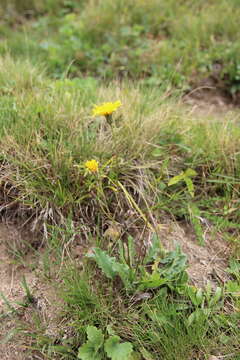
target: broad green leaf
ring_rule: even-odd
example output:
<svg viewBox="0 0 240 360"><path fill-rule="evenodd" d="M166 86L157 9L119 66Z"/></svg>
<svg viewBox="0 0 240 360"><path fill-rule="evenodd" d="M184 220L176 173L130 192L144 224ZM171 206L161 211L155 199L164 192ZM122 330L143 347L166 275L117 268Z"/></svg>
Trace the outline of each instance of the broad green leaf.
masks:
<svg viewBox="0 0 240 360"><path fill-rule="evenodd" d="M188 286L187 289L187 294L189 297L191 301L196 307L202 304L204 300L204 297L202 289L197 289L196 287L192 286Z"/></svg>
<svg viewBox="0 0 240 360"><path fill-rule="evenodd" d="M117 274L113 267L114 263L116 262L115 258L110 257L107 253L99 248L94 248L94 252L90 255L86 255L89 257L95 260L98 265L102 270L107 277L111 279L113 279Z"/></svg>
<svg viewBox="0 0 240 360"><path fill-rule="evenodd" d="M143 290L152 288L156 288L163 285L167 283L167 281L165 278L161 277L159 273L157 272L155 272L151 274L147 273L145 275L141 280L139 287L139 290Z"/></svg>
<svg viewBox="0 0 240 360"><path fill-rule="evenodd" d="M159 262L164 265L166 265L161 269L160 270L161 276L168 279L169 280L177 280L184 272L187 266L187 256L183 253L182 253L180 248L178 245L174 251L172 251L168 252L166 256Z"/></svg>
<svg viewBox="0 0 240 360"><path fill-rule="evenodd" d="M191 326L191 324L195 321L196 317L196 311L192 312L194 313L191 313L187 320L187 325L190 326Z"/></svg>
<svg viewBox="0 0 240 360"><path fill-rule="evenodd" d="M88 256L95 260L98 265L102 270L107 277L111 279L112 279L117 275L119 275L123 283L126 288L127 289L131 288L133 279L132 280L133 275L133 272L126 263L123 264L116 261L115 257L110 257L107 253L99 248L94 248L94 253Z"/></svg>
<svg viewBox="0 0 240 360"><path fill-rule="evenodd" d="M197 323L201 323L207 319L211 312L211 311L212 310L204 308L206 309L197 308L188 318L187 321L187 325L189 326L195 322Z"/></svg>
<svg viewBox="0 0 240 360"><path fill-rule="evenodd" d="M188 285L186 289L186 293L189 297L193 305L198 306L199 304L198 305L198 300L196 298L197 288L195 286L189 285Z"/></svg>
<svg viewBox="0 0 240 360"><path fill-rule="evenodd" d="M88 326L87 329L87 335L88 339L87 343L86 343L79 348L78 354L78 358L82 360L93 360L91 359L101 360L102 358L100 354L99 353L100 348L103 346L104 338L102 331L97 329L95 326Z"/></svg>
<svg viewBox="0 0 240 360"><path fill-rule="evenodd" d="M208 302L210 301L212 292L212 286L210 282L211 281L207 281L207 284L205 288L205 295Z"/></svg>
<svg viewBox="0 0 240 360"><path fill-rule="evenodd" d="M128 289L132 287L133 277L133 273L132 271L127 264L123 264L116 262L115 261L112 265L112 268L115 273L118 274L122 281L126 289Z"/></svg>
<svg viewBox="0 0 240 360"><path fill-rule="evenodd" d="M92 345L92 344L87 343L83 345L79 348L78 354L78 358L82 360L102 360L102 358L100 354L98 354Z"/></svg>
<svg viewBox="0 0 240 360"><path fill-rule="evenodd" d="M120 343L120 337L118 336L112 336L105 342L105 346L104 347L108 357L112 359L113 360L129 360L133 350L132 344L128 342L122 343Z"/></svg>
<svg viewBox="0 0 240 360"><path fill-rule="evenodd" d="M88 326L87 328L87 332L88 342L92 342L97 350L98 349L102 346L104 340L104 336L102 332L102 330L98 329L94 326Z"/></svg>

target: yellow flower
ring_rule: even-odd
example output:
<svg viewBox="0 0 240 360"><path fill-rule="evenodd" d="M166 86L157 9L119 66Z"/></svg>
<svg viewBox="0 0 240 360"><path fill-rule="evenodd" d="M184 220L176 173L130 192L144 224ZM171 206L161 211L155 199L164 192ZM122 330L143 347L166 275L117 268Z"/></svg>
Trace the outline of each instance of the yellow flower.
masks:
<svg viewBox="0 0 240 360"><path fill-rule="evenodd" d="M93 109L93 116L97 116L102 115L106 116L111 115L114 111L118 110L116 109L122 105L120 101L115 101L117 102L107 102L100 105L95 105L95 107Z"/></svg>
<svg viewBox="0 0 240 360"><path fill-rule="evenodd" d="M99 165L98 161L97 161L94 159L90 160L89 160L85 162L85 166L89 171L93 173L98 172Z"/></svg>

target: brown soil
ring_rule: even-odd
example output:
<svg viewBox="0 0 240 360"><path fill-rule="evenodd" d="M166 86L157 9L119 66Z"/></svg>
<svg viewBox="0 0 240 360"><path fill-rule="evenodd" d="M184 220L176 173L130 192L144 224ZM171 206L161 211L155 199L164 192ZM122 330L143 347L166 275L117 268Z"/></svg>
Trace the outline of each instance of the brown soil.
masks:
<svg viewBox="0 0 240 360"><path fill-rule="evenodd" d="M240 106L240 91L235 96L231 96L224 86L219 85L218 80L220 76L214 77L215 76L204 79L193 85L193 89L189 92L183 97L183 103L190 105L195 114L200 116L204 114L214 115L225 114L226 112L238 110Z"/></svg>
<svg viewBox="0 0 240 360"><path fill-rule="evenodd" d="M42 359L41 355L32 353L28 355L28 347L31 343L31 337L27 336L23 338L22 333L17 333L17 326L23 322L28 324L28 332L33 322L33 314L38 313L45 327L47 335L53 335L57 333L55 319L57 307L55 289L39 276L42 267L41 254L41 250L37 259L32 252L22 257L17 262L8 251L16 241L23 241L21 232L13 225L6 225L0 222L0 291L7 299L12 306L17 310L17 314L12 314L2 297L0 297L0 316L3 316L0 322L0 346L1 360L25 360ZM19 306L16 302L24 303L26 294L21 285L21 284L24 275L28 286L34 297L34 303L30 306L26 308ZM5 338L15 330L17 334L6 343Z"/></svg>
<svg viewBox="0 0 240 360"><path fill-rule="evenodd" d="M198 287L204 287L209 282L214 289L217 284L222 284L230 278L226 271L228 260L230 253L230 248L222 238L220 234L212 231L211 227L207 227L204 237L205 243L204 247L199 245L192 229L185 224L181 225L172 221L167 221L162 227L159 233L160 239L165 249L169 250L173 250L178 243L182 250L187 255L189 268L187 269L191 282Z"/></svg>

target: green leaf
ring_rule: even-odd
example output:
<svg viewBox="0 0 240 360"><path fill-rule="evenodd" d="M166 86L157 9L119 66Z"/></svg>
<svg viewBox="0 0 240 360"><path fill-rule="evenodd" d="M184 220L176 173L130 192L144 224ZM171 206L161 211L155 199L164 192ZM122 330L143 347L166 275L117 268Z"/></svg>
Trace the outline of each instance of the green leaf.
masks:
<svg viewBox="0 0 240 360"><path fill-rule="evenodd" d="M187 325L190 326L194 323L199 323L199 324L204 322L205 321L206 321L209 316L211 312L211 310L209 309L204 309L198 308L192 313L190 315L187 320Z"/></svg>
<svg viewBox="0 0 240 360"><path fill-rule="evenodd" d="M140 353L138 352L133 352L130 357L129 360L142 360L142 357Z"/></svg>
<svg viewBox="0 0 240 360"><path fill-rule="evenodd" d="M185 176L184 172L182 172L178 175L177 175L170 179L169 183L168 181L168 186L171 186L178 183L183 180L184 180Z"/></svg>
<svg viewBox="0 0 240 360"><path fill-rule="evenodd" d="M118 263L114 257L110 257L107 253L99 248L94 248L94 250L93 254L87 256L95 260L98 265L102 270L107 277L113 280L115 276L119 275L126 289L128 289L132 287L133 277L133 272L131 268L126 264Z"/></svg>
<svg viewBox="0 0 240 360"><path fill-rule="evenodd" d="M101 329L98 329L94 326L89 326L88 325L87 330L88 341L93 343L98 350L102 345L104 340L104 337Z"/></svg>
<svg viewBox="0 0 240 360"><path fill-rule="evenodd" d="M115 258L110 257L107 253L99 248L94 248L94 252L90 255L86 255L90 258L94 259L98 265L102 270L107 277L111 279L113 279L117 274L116 270L114 270L113 266L116 261Z"/></svg>
<svg viewBox="0 0 240 360"><path fill-rule="evenodd" d="M214 296L213 294L211 300L209 302L209 307L211 307L217 304L219 301L222 295L222 289L219 287L217 287L215 291L215 292Z"/></svg>
<svg viewBox="0 0 240 360"><path fill-rule="evenodd" d="M188 168L184 173L183 170L180 174L175 176L176 177L171 178L169 182L168 181L168 186L170 186L178 183L181 181L185 181L186 184L189 192L193 198L194 192L194 188L192 180L190 178L197 175L197 173L192 169Z"/></svg>
<svg viewBox="0 0 240 360"><path fill-rule="evenodd" d="M194 198L194 186L192 180L188 177L187 176L184 180L187 186L188 191L192 198L193 196Z"/></svg>
<svg viewBox="0 0 240 360"><path fill-rule="evenodd" d="M187 256L183 253L182 252L179 246L178 245L174 251L172 251L168 252L166 256L159 262L165 266L160 270L162 277L165 277L170 280L176 280L182 275L185 270L187 266Z"/></svg>
<svg viewBox="0 0 240 360"><path fill-rule="evenodd" d="M203 303L204 299L204 297L202 289L201 288L197 290L196 295L196 301L197 305L201 305Z"/></svg>
<svg viewBox="0 0 240 360"><path fill-rule="evenodd" d="M102 360L102 359L101 355L97 353L92 345L87 343L83 345L82 345L79 350L78 354L78 358L82 360Z"/></svg>
<svg viewBox="0 0 240 360"><path fill-rule="evenodd" d="M128 342L122 343L120 343L120 337L118 336L111 336L105 343L105 347L104 347L108 357L112 359L113 360L130 360L130 357L133 350L132 344Z"/></svg>
<svg viewBox="0 0 240 360"><path fill-rule="evenodd" d="M156 288L163 285L167 283L167 281L164 277L163 279L158 272L153 272L152 274L146 273L144 277L142 278L139 286L139 290L143 290L152 288Z"/></svg>
<svg viewBox="0 0 240 360"><path fill-rule="evenodd" d="M164 315L160 310L154 309L153 310L147 311L147 315L149 316L152 321L158 324L158 326L163 326L169 323L169 319L168 316Z"/></svg>
<svg viewBox="0 0 240 360"><path fill-rule="evenodd" d="M157 234L153 234L151 241L151 245L148 250L144 260L144 264L147 264L152 261L157 259L158 258L160 253L162 249L161 245L160 240Z"/></svg>
<svg viewBox="0 0 240 360"><path fill-rule="evenodd" d="M187 289L186 293L189 297L193 305L195 305L197 307L203 303L204 299L204 297L202 289L197 289L196 287L190 285L186 287L188 288Z"/></svg>
<svg viewBox="0 0 240 360"><path fill-rule="evenodd" d="M113 271L120 276L121 279L126 289L130 289L132 287L133 279L133 272L129 267L127 264L123 264L116 262L114 262L113 265Z"/></svg>
<svg viewBox="0 0 240 360"><path fill-rule="evenodd" d="M100 353L99 355L99 351L102 346L104 341L104 337L102 331L97 329L95 326L88 326L87 329L87 335L88 339L87 343L86 343L79 348L78 354L78 358L82 360L93 360L91 359L101 360L102 358Z"/></svg>
<svg viewBox="0 0 240 360"><path fill-rule="evenodd" d="M236 281L231 280L229 281L228 281L226 285L226 289L229 294L233 296L240 297L240 284Z"/></svg>
<svg viewBox="0 0 240 360"><path fill-rule="evenodd" d="M187 178L192 177L193 177L197 175L197 172L194 170L190 168L189 168L185 171L184 175L185 173L185 177L189 177Z"/></svg>

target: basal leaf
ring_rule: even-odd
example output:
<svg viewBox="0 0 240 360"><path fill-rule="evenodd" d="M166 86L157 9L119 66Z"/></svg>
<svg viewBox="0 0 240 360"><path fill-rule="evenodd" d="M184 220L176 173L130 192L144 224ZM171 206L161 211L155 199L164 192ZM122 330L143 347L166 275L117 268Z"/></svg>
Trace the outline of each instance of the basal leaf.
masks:
<svg viewBox="0 0 240 360"><path fill-rule="evenodd" d="M182 252L179 246L178 245L174 251L167 252L166 256L159 262L164 266L160 269L159 270L162 278L165 278L166 281L170 280L173 281L178 281L179 285L183 283L186 279L185 272L185 270L187 266L187 256L183 253Z"/></svg>
<svg viewBox="0 0 240 360"><path fill-rule="evenodd" d="M113 266L116 262L115 258L110 257L107 253L99 248L94 248L94 252L90 255L86 255L89 257L95 260L98 265L102 270L107 277L111 279L113 279L117 274L113 267Z"/></svg>
<svg viewBox="0 0 240 360"><path fill-rule="evenodd" d="M158 272L153 272L152 274L146 273L144 277L142 278L139 286L139 290L143 290L147 289L156 288L163 285L167 283L166 279L162 278Z"/></svg>
<svg viewBox="0 0 240 360"><path fill-rule="evenodd" d="M102 345L104 341L104 336L101 330L96 328L95 326L88 326L87 329L88 342L91 343L89 342L93 343L94 347L98 350Z"/></svg>
<svg viewBox="0 0 240 360"><path fill-rule="evenodd" d="M92 344L87 343L83 345L79 348L78 355L78 359L85 360L102 360L102 358L100 354L96 351L92 345Z"/></svg>
<svg viewBox="0 0 240 360"><path fill-rule="evenodd" d="M133 280L132 277L133 277L133 273L132 271L127 264L123 264L116 262L114 262L113 265L113 271L117 274L118 274L122 281L126 289L127 289L131 288Z"/></svg>
<svg viewBox="0 0 240 360"><path fill-rule="evenodd" d="M93 326L88 326L87 329L87 335L88 339L87 343L86 343L79 348L78 357L79 359L84 360L90 360L94 359L97 360L101 360L102 358L100 353L99 352L100 348L103 346L104 338L102 331Z"/></svg>
<svg viewBox="0 0 240 360"><path fill-rule="evenodd" d="M111 336L105 343L105 350L107 354L107 356L113 360L129 360L133 350L132 344L128 342L120 343L120 337L118 336Z"/></svg>

